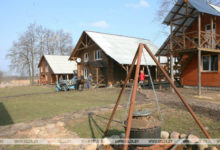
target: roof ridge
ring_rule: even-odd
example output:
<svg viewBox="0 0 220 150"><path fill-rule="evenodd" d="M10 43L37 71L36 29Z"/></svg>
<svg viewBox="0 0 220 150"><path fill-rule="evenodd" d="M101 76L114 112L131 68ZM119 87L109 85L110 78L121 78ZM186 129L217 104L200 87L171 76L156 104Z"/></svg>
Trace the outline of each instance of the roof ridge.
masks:
<svg viewBox="0 0 220 150"><path fill-rule="evenodd" d="M117 34L109 33L101 32L88 30L84 30L84 32L91 32L103 34L111 35L125 37L129 38L138 39L146 40L151 41L149 39L141 38L129 36Z"/></svg>

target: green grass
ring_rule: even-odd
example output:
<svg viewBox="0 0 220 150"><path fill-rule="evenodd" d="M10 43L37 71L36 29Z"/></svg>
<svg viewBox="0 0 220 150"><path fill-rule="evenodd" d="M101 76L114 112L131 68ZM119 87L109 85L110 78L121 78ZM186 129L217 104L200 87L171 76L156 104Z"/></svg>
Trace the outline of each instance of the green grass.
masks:
<svg viewBox="0 0 220 150"><path fill-rule="evenodd" d="M191 132L196 136L205 138L204 134L202 133L200 129L191 116L188 112L184 110L171 108L167 106L163 105L161 105L163 112L162 110L162 115L164 120L162 126L162 130L165 130L170 132L175 131L182 133L188 134ZM79 134L80 137L85 138L99 138L103 136L103 131L105 130L108 120L100 117L101 116L107 118L109 118L111 112L106 112L108 113L101 113L97 115L99 116L93 115L93 121L90 121L89 117L88 116L77 120L71 121L66 125L67 129L71 130ZM204 124L204 126L209 128L209 130L208 131L212 138L219 138L220 136L220 121L213 120L209 118L202 115L197 115L202 123ZM109 135L119 134L125 131L122 125L116 122L112 122L112 124L110 130ZM121 121L125 120L125 110L121 109L119 110L118 110L114 119L114 120ZM138 107L138 109L145 110L145 109L150 110L157 107L153 104L149 104L147 105L142 105ZM153 114L157 114L155 110Z"/></svg>
<svg viewBox="0 0 220 150"><path fill-rule="evenodd" d="M59 92L48 94L43 94L23 96L15 97L7 99L4 98L0 99L0 121L1 119L0 125L5 125L13 123L23 122L43 118L50 117L67 113L101 106L105 106L110 104L114 104L118 95L118 89L100 89L96 90L86 90L82 92L77 91ZM36 91L36 87L29 87L28 91ZM42 87L37 90L40 91L44 89L49 90L46 88ZM21 93L23 92L17 91L15 93ZM12 91L15 89L13 88L10 90Z"/></svg>
<svg viewBox="0 0 220 150"><path fill-rule="evenodd" d="M45 86L25 86L23 87L16 87L4 88L0 88L0 97L13 96L28 94L32 94L33 93L37 94L40 93L55 92L55 88L49 88Z"/></svg>

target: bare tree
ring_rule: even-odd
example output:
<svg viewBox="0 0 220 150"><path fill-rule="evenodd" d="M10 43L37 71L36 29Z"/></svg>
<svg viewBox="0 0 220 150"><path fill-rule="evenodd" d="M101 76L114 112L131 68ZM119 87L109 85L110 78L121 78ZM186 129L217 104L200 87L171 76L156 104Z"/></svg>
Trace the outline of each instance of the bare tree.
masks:
<svg viewBox="0 0 220 150"><path fill-rule="evenodd" d="M30 24L25 32L21 35L17 41L13 42L12 48L9 51L6 57L10 59L10 68L21 74L28 74L30 81L31 84L33 84L37 66L42 55L47 54L53 54L64 55L69 54L72 49L72 36L68 33L66 33L62 30L57 31L53 31L49 29L43 28L42 26L38 26L35 24Z"/></svg>
<svg viewBox="0 0 220 150"><path fill-rule="evenodd" d="M157 12L157 17L159 21L163 20L164 18L168 13L174 5L178 0L159 0L160 6L158 11ZM220 1L218 0L207 0L207 2L215 5L220 6Z"/></svg>
<svg viewBox="0 0 220 150"><path fill-rule="evenodd" d="M27 72L30 80L30 83L32 83L31 62L30 57L29 45L27 39L26 40L25 36L20 36L20 37L17 42L14 42L12 47L9 51L6 57L10 59L10 69L15 71L21 74L26 74Z"/></svg>
<svg viewBox="0 0 220 150"><path fill-rule="evenodd" d="M56 44L58 52L59 53L62 55L69 54L70 54L73 48L72 43L72 37L70 33L66 32L66 33L62 30L60 30L56 32Z"/></svg>

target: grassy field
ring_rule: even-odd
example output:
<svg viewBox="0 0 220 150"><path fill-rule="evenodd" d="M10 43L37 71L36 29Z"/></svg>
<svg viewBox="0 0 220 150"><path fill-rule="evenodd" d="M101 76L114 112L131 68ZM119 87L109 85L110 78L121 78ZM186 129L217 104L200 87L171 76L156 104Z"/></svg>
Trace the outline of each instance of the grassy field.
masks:
<svg viewBox="0 0 220 150"><path fill-rule="evenodd" d="M0 89L0 96L10 96L17 95L17 97L4 98L0 98L0 121L1 119L0 125L5 125L15 123L22 122L54 116L64 114L70 112L75 112L81 110L107 105L115 103L118 93L117 89L108 89L90 90L86 90L82 92L78 91L59 92L55 92L55 88L50 88L41 86L37 87L33 86L34 87L26 87L12 88ZM36 93L32 95L24 95L22 94ZM53 92L48 94L47 92Z"/></svg>
<svg viewBox="0 0 220 150"><path fill-rule="evenodd" d="M3 97L11 96L15 96L27 94L38 94L42 93L55 92L55 88L51 88L44 86L24 86L22 87L14 87L4 88L0 88L0 98Z"/></svg>
<svg viewBox="0 0 220 150"><path fill-rule="evenodd" d="M14 123L22 122L56 116L63 114L97 107L106 106L110 104L114 104L119 93L119 89L109 89L105 88L101 89L86 90L82 92L78 91L60 92L55 92L55 88L40 86L30 86L28 87L10 88L0 89L0 125L6 125ZM162 116L163 118L162 129L170 132L175 131L186 134L191 133L199 137L204 137L204 135L200 129L186 110L173 108L166 105L161 104ZM91 115L87 115L78 119L67 122L65 127L69 130L77 133L81 138L98 138L102 137L111 112L101 112ZM208 131L213 138L220 138L220 121L211 119L198 113L197 115ZM116 115L109 131L109 135L113 135L123 133L124 129L121 122L125 120L127 114L125 109L120 108L116 113ZM7 148L12 149L59 149L58 147L48 146L34 146L28 145L26 146L10 146ZM136 106L135 110L151 110L155 116L156 113L156 105L153 103ZM123 96L122 103L127 102L127 98Z"/></svg>
<svg viewBox="0 0 220 150"><path fill-rule="evenodd" d="M200 129L191 116L187 111L180 109L171 108L167 106L163 105L161 105L162 109L162 118L163 116L162 130L165 130L170 132L175 131L182 133L188 134L192 132L192 134L196 135L199 137L203 137L205 138L204 134L202 133ZM103 133L105 130L108 119L111 113L112 112L109 112L105 113L101 113L91 116L86 116L83 118L69 122L66 126L68 129L78 133L80 137L87 138L89 137L94 138L98 138L103 137ZM220 136L220 121L213 120L209 118L202 115L197 114L199 118L206 128L208 128L208 131L213 138L219 138ZM119 134L125 131L121 123L118 122L125 120L126 116L125 113L126 114L124 109L121 109L117 111L116 115L109 131L109 135ZM153 114L157 114L155 110L152 108L156 108L157 107L153 104L150 104L146 105L141 105L136 108L136 110L152 110Z"/></svg>

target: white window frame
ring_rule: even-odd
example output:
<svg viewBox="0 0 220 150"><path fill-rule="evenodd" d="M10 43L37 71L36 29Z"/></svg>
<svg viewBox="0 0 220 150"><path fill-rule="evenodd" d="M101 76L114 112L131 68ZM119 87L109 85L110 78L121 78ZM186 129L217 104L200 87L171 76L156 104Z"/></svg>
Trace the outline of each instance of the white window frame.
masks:
<svg viewBox="0 0 220 150"><path fill-rule="evenodd" d="M203 55L202 58L202 71L205 72L218 72L218 71L219 65L217 69L218 70L211 70L211 58L213 57L210 57L214 55ZM209 58L209 62L208 60L209 65L208 69L209 68L208 70L204 70L203 65L203 60L205 56L208 56ZM219 57L217 54L218 60L219 62ZM217 63L218 63L218 62L217 61Z"/></svg>
<svg viewBox="0 0 220 150"><path fill-rule="evenodd" d="M88 53L84 53L84 62L88 62L89 60L89 54Z"/></svg>
<svg viewBox="0 0 220 150"><path fill-rule="evenodd" d="M84 79L87 79L88 77L88 69L86 68L84 68L83 73Z"/></svg>
<svg viewBox="0 0 220 150"><path fill-rule="evenodd" d="M103 59L102 52L101 50L96 50L94 53L94 59L95 61L102 60Z"/></svg>

